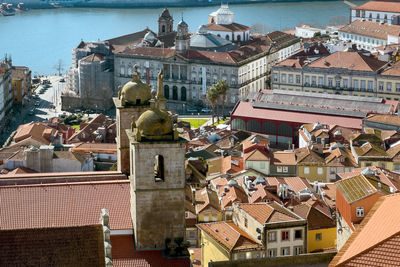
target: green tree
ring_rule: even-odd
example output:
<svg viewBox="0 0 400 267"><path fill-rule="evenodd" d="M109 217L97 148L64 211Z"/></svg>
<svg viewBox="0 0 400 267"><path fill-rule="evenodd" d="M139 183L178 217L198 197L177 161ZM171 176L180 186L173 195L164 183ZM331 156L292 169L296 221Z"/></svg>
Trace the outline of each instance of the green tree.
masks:
<svg viewBox="0 0 400 267"><path fill-rule="evenodd" d="M207 93L207 98L210 103L212 110L212 124L214 124L214 113L215 107L217 104L219 97L218 92L215 86L214 86L210 88Z"/></svg>
<svg viewBox="0 0 400 267"><path fill-rule="evenodd" d="M224 120L225 118L225 114L224 109L225 111L225 105L227 94L229 90L230 89L228 84L225 80L221 80L215 86L218 93L221 97L222 103L222 116Z"/></svg>

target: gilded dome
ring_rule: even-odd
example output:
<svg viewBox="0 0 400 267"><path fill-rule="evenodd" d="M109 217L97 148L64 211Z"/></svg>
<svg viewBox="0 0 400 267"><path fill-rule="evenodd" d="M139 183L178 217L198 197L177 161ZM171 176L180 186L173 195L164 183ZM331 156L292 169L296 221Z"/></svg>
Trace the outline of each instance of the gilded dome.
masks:
<svg viewBox="0 0 400 267"><path fill-rule="evenodd" d="M146 137L160 137L173 134L173 120L171 115L167 111L158 109L150 109L141 114L139 118L136 123L136 126L141 136Z"/></svg>
<svg viewBox="0 0 400 267"><path fill-rule="evenodd" d="M121 102L122 106L136 105L140 105L147 104L151 98L151 93L150 86L147 84L142 82L140 79L139 73L137 71L137 66L135 66L135 72L132 76L132 80L126 83L123 87L121 93Z"/></svg>

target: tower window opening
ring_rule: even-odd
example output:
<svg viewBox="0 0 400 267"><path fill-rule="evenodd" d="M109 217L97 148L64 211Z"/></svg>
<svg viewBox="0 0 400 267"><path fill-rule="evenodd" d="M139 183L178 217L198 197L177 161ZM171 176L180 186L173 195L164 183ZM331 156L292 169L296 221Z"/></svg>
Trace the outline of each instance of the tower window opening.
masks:
<svg viewBox="0 0 400 267"><path fill-rule="evenodd" d="M155 157L154 172L155 182L164 182L164 159L162 155L156 155Z"/></svg>
<svg viewBox="0 0 400 267"><path fill-rule="evenodd" d="M162 32L165 33L166 29L165 30L165 25L162 25Z"/></svg>

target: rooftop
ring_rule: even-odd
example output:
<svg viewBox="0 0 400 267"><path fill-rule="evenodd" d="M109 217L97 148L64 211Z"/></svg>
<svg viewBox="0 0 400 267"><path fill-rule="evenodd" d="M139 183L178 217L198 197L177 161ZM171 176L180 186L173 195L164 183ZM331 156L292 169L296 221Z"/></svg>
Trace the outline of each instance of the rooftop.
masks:
<svg viewBox="0 0 400 267"><path fill-rule="evenodd" d="M300 217L279 204L275 202L271 202L269 203L262 203L242 204L244 203L239 204L239 208L246 212L249 216L253 217L256 221L263 225L267 223L272 223L292 221L296 221L301 219Z"/></svg>
<svg viewBox="0 0 400 267"><path fill-rule="evenodd" d="M118 181L105 181L72 183L45 184L10 186L4 186L0 187L0 229L25 229L55 227L73 227L94 224L98 223L101 209L105 208L109 210L110 218L110 230L127 229L132 229L132 225L130 213L130 186L128 180L120 180Z"/></svg>
<svg viewBox="0 0 400 267"><path fill-rule="evenodd" d="M393 13L400 13L400 7L398 1L394 0L390 1L370 1L359 6L353 8L351 9L358 10L366 10L377 11Z"/></svg>
<svg viewBox="0 0 400 267"><path fill-rule="evenodd" d="M359 175L346 179L338 181L335 183L337 188L339 191L341 193L348 203L351 203L356 202L366 197L376 193L378 190L362 175Z"/></svg>

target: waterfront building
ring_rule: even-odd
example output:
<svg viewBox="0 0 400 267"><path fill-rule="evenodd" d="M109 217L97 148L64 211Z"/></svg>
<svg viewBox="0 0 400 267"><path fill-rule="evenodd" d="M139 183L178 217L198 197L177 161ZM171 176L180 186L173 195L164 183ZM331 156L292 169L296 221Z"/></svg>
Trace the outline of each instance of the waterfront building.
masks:
<svg viewBox="0 0 400 267"><path fill-rule="evenodd" d="M393 44L400 44L400 25L392 25L384 24L377 22L368 21L362 20L357 20L343 27L338 30L339 39L356 45L359 50L364 49L373 52L377 52L376 48L381 46Z"/></svg>
<svg viewBox="0 0 400 267"><path fill-rule="evenodd" d="M351 8L351 22L358 20L365 20L372 21L380 23L393 24L399 24L400 8L399 2L395 0L391 0L387 1L370 1L359 6Z"/></svg>
<svg viewBox="0 0 400 267"><path fill-rule="evenodd" d="M272 70L272 75L271 86L273 90L282 90L320 93L329 94L337 94L353 96L372 97L384 98L390 100L400 100L400 63L398 62L388 65L388 63L369 56L365 56L359 52L337 52L330 55L311 62L306 60L298 59L288 59L281 62L274 66Z"/></svg>
<svg viewBox="0 0 400 267"><path fill-rule="evenodd" d="M8 115L11 110L13 97L12 90L12 66L11 59L6 59L2 62L0 60L0 123L1 129L5 129L5 127L8 123Z"/></svg>
<svg viewBox="0 0 400 267"><path fill-rule="evenodd" d="M310 25L300 25L295 27L295 35L296 37L305 38L312 38L316 35L314 34L320 34L322 30L322 29L317 28L309 26Z"/></svg>
<svg viewBox="0 0 400 267"><path fill-rule="evenodd" d="M240 42L244 42L250 40L250 27L240 24L234 22L234 14L229 8L228 4L221 4L221 7L217 11L213 12L209 15L209 24L206 25L207 30L211 33L230 41L239 43Z"/></svg>

